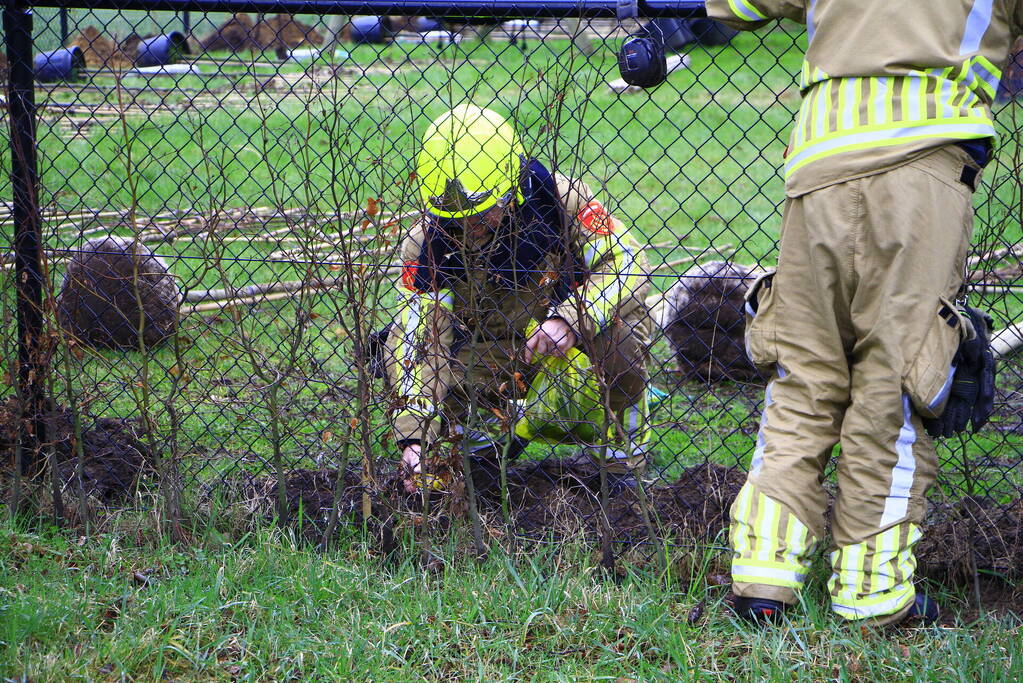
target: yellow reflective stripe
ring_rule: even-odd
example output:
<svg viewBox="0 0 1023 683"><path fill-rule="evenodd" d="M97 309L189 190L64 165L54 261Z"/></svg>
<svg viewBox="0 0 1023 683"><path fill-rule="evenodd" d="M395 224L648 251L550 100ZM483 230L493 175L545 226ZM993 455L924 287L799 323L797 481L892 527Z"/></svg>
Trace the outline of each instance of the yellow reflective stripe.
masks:
<svg viewBox="0 0 1023 683"><path fill-rule="evenodd" d="M872 125L880 122L876 104L877 98L878 80L871 77L868 81L868 89L866 113L866 125Z"/></svg>
<svg viewBox="0 0 1023 683"><path fill-rule="evenodd" d="M748 0L728 0L729 6L735 16L745 21L759 21L769 18L758 9Z"/></svg>
<svg viewBox="0 0 1023 683"><path fill-rule="evenodd" d="M891 614L903 608L914 593L912 580L916 564L912 550L923 534L915 524L909 524L908 529L903 525L897 525L878 534L865 542L841 548L831 554L834 572L829 582L834 610L845 618L854 619ZM873 556L869 558L869 574L863 575L863 554L871 553L870 544L874 545ZM904 529L906 533L905 546L899 543Z"/></svg>
<svg viewBox="0 0 1023 683"><path fill-rule="evenodd" d="M809 567L810 531L798 518L778 503L761 493L755 491L753 485L747 482L740 491L730 511L732 519L729 534L733 555L731 573L734 581L798 588L802 585ZM779 527L784 524L784 534L779 537Z"/></svg>
<svg viewBox="0 0 1023 683"><path fill-rule="evenodd" d="M971 59L969 68L972 74L976 77L977 85L987 94L989 98L994 98L1002 73L996 65L986 58L980 55L977 55Z"/></svg>
<svg viewBox="0 0 1023 683"><path fill-rule="evenodd" d="M778 563L768 563L745 560L740 562L733 562L731 570L732 580L736 582L762 584L794 588L801 588L806 578L806 573L804 568L800 566L794 566Z"/></svg>
<svg viewBox="0 0 1023 683"><path fill-rule="evenodd" d="M780 506L761 494L758 498L761 514L759 522L759 532L756 537L756 542L759 546L756 550L755 557L764 562L769 562L776 556L778 548L777 529L782 510Z"/></svg>
<svg viewBox="0 0 1023 683"><path fill-rule="evenodd" d="M749 557L751 542L750 525L752 494L752 486L747 482L741 489L731 508L730 543L733 550L734 557Z"/></svg>
<svg viewBox="0 0 1023 683"><path fill-rule="evenodd" d="M846 152L895 145L922 139L936 138L945 139L970 139L996 136L992 120L985 116L962 116L949 120L934 120L917 122L911 126L906 126L904 121L885 124L861 127L852 131L844 131L833 133L811 141L791 151L786 162L784 174L788 175L810 162L830 156Z"/></svg>
<svg viewBox="0 0 1023 683"><path fill-rule="evenodd" d="M606 284L601 289L590 285L584 291L584 297L600 329L612 320L612 315L624 299L632 295L642 284L645 274L638 272L637 258L640 248L627 231L606 237L607 251L599 255L594 251L594 257L587 266L592 267L609 253L612 257L610 266L603 266L608 274Z"/></svg>
<svg viewBox="0 0 1023 683"><path fill-rule="evenodd" d="M869 593L883 593L896 587L896 577L894 569L895 561L899 551L898 546L899 526L895 526L875 536L875 548L869 580Z"/></svg>
<svg viewBox="0 0 1023 683"><path fill-rule="evenodd" d="M810 548L809 538L810 536L809 529L798 520L795 515L790 514L788 521L785 541L786 553L789 556L795 561L802 563L805 557L809 554Z"/></svg>
<svg viewBox="0 0 1023 683"><path fill-rule="evenodd" d="M832 603L832 608L834 612L845 619L852 620L883 616L896 613L905 607L914 598L915 590L911 584L901 590L868 600L839 601L833 598Z"/></svg>

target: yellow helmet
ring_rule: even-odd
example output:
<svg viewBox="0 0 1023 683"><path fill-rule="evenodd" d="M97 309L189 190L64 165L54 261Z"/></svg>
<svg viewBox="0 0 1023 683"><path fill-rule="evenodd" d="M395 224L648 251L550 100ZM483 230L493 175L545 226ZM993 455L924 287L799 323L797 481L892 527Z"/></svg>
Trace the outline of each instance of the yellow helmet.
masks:
<svg viewBox="0 0 1023 683"><path fill-rule="evenodd" d="M425 132L417 166L417 173L422 197L428 211L435 216L458 218L478 214L511 197L519 184L522 148L512 125L495 112L464 103L435 119Z"/></svg>

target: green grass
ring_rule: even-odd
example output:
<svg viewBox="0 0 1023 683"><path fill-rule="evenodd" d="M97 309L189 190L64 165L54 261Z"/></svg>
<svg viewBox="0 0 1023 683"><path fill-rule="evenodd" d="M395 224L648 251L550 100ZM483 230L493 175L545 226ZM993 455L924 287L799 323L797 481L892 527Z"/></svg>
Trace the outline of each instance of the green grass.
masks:
<svg viewBox="0 0 1023 683"><path fill-rule="evenodd" d="M671 561L671 574L659 578L648 570L634 568L619 582L609 580L579 547L515 556L496 551L477 564L448 547L435 549L442 561L428 570L410 559L382 564L357 537L343 538L337 548L321 555L268 530L230 544L214 531L196 537L188 548L168 546L143 534L110 533L77 540L49 533L28 533L4 524L0 529L0 673L5 680L520 680L553 681L603 680L930 681L1014 681L1023 676L1023 635L1019 618L990 612L969 625L892 632L846 625L826 611L819 572L786 626L761 630L735 621L723 605L724 587L717 585L718 559L684 554ZM972 611L964 597L933 591L953 615Z"/></svg>

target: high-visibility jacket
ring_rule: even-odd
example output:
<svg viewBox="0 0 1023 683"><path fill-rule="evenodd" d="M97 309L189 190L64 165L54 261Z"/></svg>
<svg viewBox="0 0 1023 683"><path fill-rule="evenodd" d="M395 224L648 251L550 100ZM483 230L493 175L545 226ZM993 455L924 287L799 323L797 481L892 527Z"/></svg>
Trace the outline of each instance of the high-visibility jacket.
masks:
<svg viewBox="0 0 1023 683"><path fill-rule="evenodd" d="M798 82L803 98L785 157L786 193L792 198L829 185L893 168L949 142L996 137L990 110L1013 37L1023 32L1023 0L928 0L924 3L886 0L706 0L707 15L739 29L755 29L778 17L806 24L808 47Z"/></svg>
<svg viewBox="0 0 1023 683"><path fill-rule="evenodd" d="M502 227L483 244L468 244L464 235L447 232L458 224L445 225L428 216L413 226L401 249L404 268L400 288L406 297L391 335L393 379L399 403L392 419L397 442L433 441L439 437L439 413L450 389L460 380L453 366L459 350L474 339L485 348L479 362L487 362L496 349L522 348L528 327L551 317L563 318L578 335L594 336L620 320L646 319L645 296L649 288L645 253L623 223L613 216L582 182L548 171L536 161L528 161L519 199Z"/></svg>

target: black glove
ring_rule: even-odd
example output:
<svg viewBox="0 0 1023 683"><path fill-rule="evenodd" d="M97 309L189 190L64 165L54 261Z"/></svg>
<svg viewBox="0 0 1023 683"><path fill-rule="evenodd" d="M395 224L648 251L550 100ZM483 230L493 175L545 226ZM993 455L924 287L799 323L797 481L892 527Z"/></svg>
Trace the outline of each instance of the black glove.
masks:
<svg viewBox="0 0 1023 683"><path fill-rule="evenodd" d="M989 335L993 328L992 319L988 314L972 307L964 307L963 311L969 318L976 333L974 339L961 341L953 361L955 370L948 400L942 416L922 420L927 433L933 437L949 437L965 431L972 421L972 432L976 433L988 420L994 409L995 368L993 355L990 349Z"/></svg>

